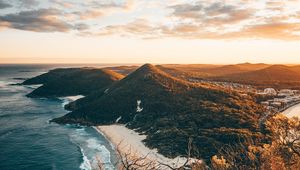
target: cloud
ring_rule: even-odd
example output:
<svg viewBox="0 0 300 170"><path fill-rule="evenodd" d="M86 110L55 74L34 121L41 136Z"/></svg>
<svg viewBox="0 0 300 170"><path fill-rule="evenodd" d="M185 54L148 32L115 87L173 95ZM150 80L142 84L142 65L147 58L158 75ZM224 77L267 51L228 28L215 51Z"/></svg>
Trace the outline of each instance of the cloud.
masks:
<svg viewBox="0 0 300 170"><path fill-rule="evenodd" d="M84 1L78 1L50 0L44 3L40 3L36 0L21 0L23 1L16 0L15 10L19 10L22 6L21 11L16 13L4 14L0 17L0 28L11 28L15 29L31 31L40 32L68 32L74 30L81 31L85 31L92 27L90 25L98 25L89 20L94 20L105 15L110 15L121 10L126 11L131 10L135 5L135 0L131 0L122 2L116 1L98 1L94 0ZM8 7L8 5L4 5L1 0L0 1L0 5L3 4L2 7ZM39 8L44 5L47 8ZM28 10L23 11L24 8ZM49 6L54 6L54 8Z"/></svg>
<svg viewBox="0 0 300 170"><path fill-rule="evenodd" d="M185 2L174 5L168 7L171 11L168 17L176 21L172 26L164 27L163 35L184 38L207 39L226 39L249 38L262 38L288 40L300 40L299 27L300 22L299 18L300 8L294 8L295 5L292 5L285 1L278 1L266 2L264 6L261 5L252 1L248 1L241 3L235 3L238 1L213 1L215 2L202 0L202 1Z"/></svg>
<svg viewBox="0 0 300 170"><path fill-rule="evenodd" d="M66 2L62 0L52 0L52 3L55 4L56 4L62 7L67 8L72 8L76 5L75 4L74 2Z"/></svg>
<svg viewBox="0 0 300 170"><path fill-rule="evenodd" d="M203 8L203 6L199 3L193 4L189 4L185 3L183 4L179 4L171 6L169 6L169 8L175 10L172 13L172 15L177 17L184 18L197 18L201 17L201 13L200 12Z"/></svg>
<svg viewBox="0 0 300 170"><path fill-rule="evenodd" d="M104 13L102 11L98 10L85 10L87 11L79 12L74 12L75 15L79 16L80 19L85 20L90 19L94 19L104 15Z"/></svg>
<svg viewBox="0 0 300 170"><path fill-rule="evenodd" d="M81 31L83 31L89 29L89 26L88 25L83 23L78 23L80 24L76 24L74 25L74 29Z"/></svg>
<svg viewBox="0 0 300 170"><path fill-rule="evenodd" d="M275 39L295 40L299 40L300 39L300 35L297 35L294 33L299 32L300 32L300 23L269 23L265 24L262 24L252 25L244 28L241 32L241 36L246 37L264 38Z"/></svg>
<svg viewBox="0 0 300 170"><path fill-rule="evenodd" d="M123 36L130 36L134 35L137 36L141 36L142 38L146 38L156 36L158 35L160 31L160 27L154 26L150 24L147 20L143 19L138 19L134 21L127 24L121 25L107 26L101 29L100 30L100 31L95 34L100 35L109 35L117 33Z"/></svg>
<svg viewBox="0 0 300 170"><path fill-rule="evenodd" d="M126 9L133 9L134 5L135 7L136 0L132 0L118 1L109 0L105 1L100 1L93 0L85 2L85 6L90 8L103 9L113 8Z"/></svg>
<svg viewBox="0 0 300 170"><path fill-rule="evenodd" d="M276 22L261 24L255 24L245 25L239 30L223 32L218 30L210 30L206 29L205 25L192 23L179 23L176 25L171 26L161 25L153 25L148 21L140 19L129 23L122 25L109 26L102 28L100 32L96 35L104 36L102 35L111 35L118 34L122 36L129 36L140 37L145 39L149 39L167 37L177 37L187 39L268 39L291 40L300 40L300 23L292 23Z"/></svg>
<svg viewBox="0 0 300 170"><path fill-rule="evenodd" d="M53 9L41 9L37 10L25 11L14 14L9 14L2 16L0 16L0 23L1 25L5 23L8 27L16 29L33 31L38 32L65 32L69 31L72 27L73 26L59 19L58 16L62 14L59 10Z"/></svg>
<svg viewBox="0 0 300 170"><path fill-rule="evenodd" d="M268 1L267 3L266 1L266 6L272 6L270 7L277 6L284 6L285 4L285 2L283 1Z"/></svg>
<svg viewBox="0 0 300 170"><path fill-rule="evenodd" d="M203 3L199 2L198 2L194 4L183 4L171 6L168 8L173 9L173 11L170 15L170 17L176 17L186 19L191 19L202 24L229 24L239 22L252 17L253 13L253 9L249 8L240 8L239 6L229 5L219 2L214 3L207 5L208 4L203 5ZM215 25L218 26L220 25Z"/></svg>
<svg viewBox="0 0 300 170"><path fill-rule="evenodd" d="M12 7L13 6L9 4L5 2L4 2L1 0L0 1L0 9L3 9Z"/></svg>
<svg viewBox="0 0 300 170"><path fill-rule="evenodd" d="M31 8L36 6L40 3L36 0L21 0L20 3L21 1L21 6L25 8Z"/></svg>
<svg viewBox="0 0 300 170"><path fill-rule="evenodd" d="M82 1L60 0L49 0L40 4L38 0L10 0L20 2L13 5L12 11L20 11L15 13L7 14L7 11L0 16L0 28L4 27L25 30L40 32L69 32L76 31L80 35L96 35L101 36L108 35L129 36L133 37L150 38L173 37L201 39L226 39L249 38L261 38L291 40L299 39L300 35L299 27L300 19L300 1L296 0L282 1L278 0L270 1L259 1L243 0L239 1L231 0L218 0L214 1L208 0L167 0L163 2L159 1L137 0L90 0ZM9 8L1 5L4 1L0 0L0 8ZM20 3L28 9L18 8Z"/></svg>

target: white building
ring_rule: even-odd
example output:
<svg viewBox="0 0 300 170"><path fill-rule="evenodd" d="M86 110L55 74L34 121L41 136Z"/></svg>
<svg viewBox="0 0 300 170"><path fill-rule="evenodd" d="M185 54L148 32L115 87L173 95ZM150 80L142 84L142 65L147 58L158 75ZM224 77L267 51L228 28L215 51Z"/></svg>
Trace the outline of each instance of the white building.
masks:
<svg viewBox="0 0 300 170"><path fill-rule="evenodd" d="M282 103L281 102L277 102L275 101L269 104L272 106L278 108L282 107Z"/></svg>
<svg viewBox="0 0 300 170"><path fill-rule="evenodd" d="M265 106L269 106L269 102L268 101L264 101L260 103Z"/></svg>
<svg viewBox="0 0 300 170"><path fill-rule="evenodd" d="M277 93L275 89L273 88L266 88L266 90L265 88L263 93L265 93L267 95L277 95Z"/></svg>
<svg viewBox="0 0 300 170"><path fill-rule="evenodd" d="M279 91L278 96L293 96L294 95L294 91L289 89L283 89Z"/></svg>

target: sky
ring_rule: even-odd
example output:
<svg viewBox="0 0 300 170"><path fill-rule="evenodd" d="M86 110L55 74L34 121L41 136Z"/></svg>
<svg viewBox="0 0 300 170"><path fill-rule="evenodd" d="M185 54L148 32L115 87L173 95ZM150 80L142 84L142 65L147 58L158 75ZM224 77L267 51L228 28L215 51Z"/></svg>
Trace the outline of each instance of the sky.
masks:
<svg viewBox="0 0 300 170"><path fill-rule="evenodd" d="M220 64L249 62L253 63L300 64L300 0L80 0L0 0L0 63L207 63Z"/></svg>

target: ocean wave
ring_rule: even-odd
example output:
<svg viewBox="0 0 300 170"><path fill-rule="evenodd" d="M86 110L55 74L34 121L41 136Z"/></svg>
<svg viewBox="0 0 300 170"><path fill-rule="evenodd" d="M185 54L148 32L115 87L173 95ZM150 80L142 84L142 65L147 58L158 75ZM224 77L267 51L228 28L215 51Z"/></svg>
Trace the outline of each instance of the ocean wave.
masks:
<svg viewBox="0 0 300 170"><path fill-rule="evenodd" d="M10 135L15 131L17 130L8 130L0 133L0 138L4 138Z"/></svg>
<svg viewBox="0 0 300 170"><path fill-rule="evenodd" d="M105 170L110 170L114 169L113 164L111 162L110 152L109 151L104 145L100 144L98 140L93 138L87 140L87 147L92 150L93 150L94 154L94 157L92 159L92 163L93 167L98 166L99 163L102 163L104 167Z"/></svg>
<svg viewBox="0 0 300 170"><path fill-rule="evenodd" d="M25 87L31 89L36 89L43 85L44 84L36 84L34 85L22 85Z"/></svg>
<svg viewBox="0 0 300 170"><path fill-rule="evenodd" d="M1 90L10 92L13 91L11 92L17 91L15 90L19 88L17 86L13 86L12 88L12 84L14 84L17 82L9 81L4 81L0 80L0 86Z"/></svg>
<svg viewBox="0 0 300 170"><path fill-rule="evenodd" d="M62 107L63 107L69 103L84 97L83 95L78 95L74 96L61 97L58 99L62 100Z"/></svg>
<svg viewBox="0 0 300 170"><path fill-rule="evenodd" d="M24 113L16 112L8 111L4 110L5 112L5 113L0 115L0 118L4 118L19 117L29 116L31 117L40 113L30 112L22 112Z"/></svg>
<svg viewBox="0 0 300 170"><path fill-rule="evenodd" d="M80 150L83 158L83 162L81 164L79 168L82 170L92 170L92 166L91 166L90 162L87 157L84 153L83 149L81 147Z"/></svg>
<svg viewBox="0 0 300 170"><path fill-rule="evenodd" d="M3 81L0 81L0 87L2 88L7 86L8 85L7 82Z"/></svg>
<svg viewBox="0 0 300 170"><path fill-rule="evenodd" d="M111 162L111 154L109 150L103 145L103 141L102 141L98 138L92 135L86 131L86 127L79 127L74 130L74 133L70 134L70 141L75 144L79 147L82 154L82 161L83 161L80 166L80 169L85 170L95 169L99 169L98 164L99 166L99 163L103 164L105 170L111 170L115 169L114 165Z"/></svg>
<svg viewBox="0 0 300 170"><path fill-rule="evenodd" d="M98 127L93 127L96 131L102 135L109 143L109 144L113 150L116 150L115 145L111 142L110 141L104 133L98 129L96 128Z"/></svg>

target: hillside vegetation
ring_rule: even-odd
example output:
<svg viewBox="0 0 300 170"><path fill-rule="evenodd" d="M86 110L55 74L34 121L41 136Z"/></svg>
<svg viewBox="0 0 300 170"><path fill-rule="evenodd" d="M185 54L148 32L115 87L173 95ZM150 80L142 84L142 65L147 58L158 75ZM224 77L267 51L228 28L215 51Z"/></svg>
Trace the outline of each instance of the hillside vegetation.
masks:
<svg viewBox="0 0 300 170"><path fill-rule="evenodd" d="M213 65L193 65L189 69L190 65L164 65L160 66L162 70L171 74L171 75L182 79L195 81L199 80L229 82L239 83L256 86L258 88L263 88L272 87L278 89L290 88L291 89L300 89L300 66L272 65L265 64L261 63L257 64L243 63L242 64L230 65L223 65L219 66Z"/></svg>
<svg viewBox="0 0 300 170"><path fill-rule="evenodd" d="M208 83L193 83L174 77L155 66L146 64L124 78L105 89L78 100L66 106L71 112L64 116L53 120L58 123L77 123L89 125L97 125L112 124L117 121L126 125L130 128L147 135L144 143L151 148L157 148L159 152L169 157L173 157L186 154L186 147L189 138L193 138L193 144L194 148L199 148L198 152L193 152L193 156L199 158L210 159L212 155L216 154L217 149L226 144L230 144L238 142L244 142L249 138L255 141L258 145L265 139L265 131L259 127L259 120L264 111L260 105L256 104L254 99L250 96L242 96L238 92L226 90Z"/></svg>
<svg viewBox="0 0 300 170"><path fill-rule="evenodd" d="M273 65L266 68L258 70L248 72L233 74L228 75L224 76L214 77L212 78L213 80L224 81L238 82L239 83L254 85L258 87L264 88L267 87L271 87L279 89L285 88L298 89L300 88L300 71L297 70L297 67L292 67L281 65Z"/></svg>
<svg viewBox="0 0 300 170"><path fill-rule="evenodd" d="M100 69L92 68L68 68L64 69L56 69L49 71L49 72L25 81L23 83L24 85L43 84L42 86L36 89L27 95L30 97L58 97L62 96L83 95L87 95L95 91L100 90L123 78L123 75L117 73L109 70Z"/></svg>

